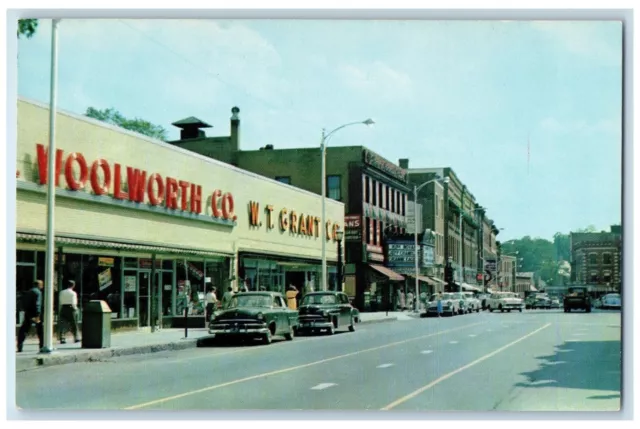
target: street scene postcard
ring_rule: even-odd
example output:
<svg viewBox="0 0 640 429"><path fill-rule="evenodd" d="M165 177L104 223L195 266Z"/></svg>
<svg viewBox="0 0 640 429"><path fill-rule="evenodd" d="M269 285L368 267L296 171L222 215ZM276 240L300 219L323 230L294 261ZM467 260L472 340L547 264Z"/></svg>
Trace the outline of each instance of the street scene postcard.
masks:
<svg viewBox="0 0 640 429"><path fill-rule="evenodd" d="M8 303L15 344L15 404L22 411L134 410L209 411L265 410L430 412L621 411L623 313L630 308L622 271L623 22L611 20L495 20L27 19L18 20L16 127L15 166L15 233L9 252L15 252L15 298Z"/></svg>

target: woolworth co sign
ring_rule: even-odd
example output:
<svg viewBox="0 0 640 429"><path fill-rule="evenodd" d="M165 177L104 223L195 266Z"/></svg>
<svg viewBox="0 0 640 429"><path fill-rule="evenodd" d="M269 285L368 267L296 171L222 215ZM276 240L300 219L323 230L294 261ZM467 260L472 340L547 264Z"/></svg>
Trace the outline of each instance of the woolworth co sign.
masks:
<svg viewBox="0 0 640 429"><path fill-rule="evenodd" d="M81 152L72 152L65 156L63 149L57 149L56 153L55 166L55 186L59 187L63 175L69 191L92 193L97 196L103 196L124 202L137 203L134 205L147 204L151 207L163 207L176 214L181 213L199 215L203 213L202 186L198 184L133 167L110 162L106 159L100 158L88 162ZM234 223L238 219L234 211L235 203L231 193L216 188L205 201L210 200L210 208L211 218ZM46 185L48 176L48 152L42 144L36 144L38 181L39 185ZM62 160L65 159L63 172L62 170Z"/></svg>

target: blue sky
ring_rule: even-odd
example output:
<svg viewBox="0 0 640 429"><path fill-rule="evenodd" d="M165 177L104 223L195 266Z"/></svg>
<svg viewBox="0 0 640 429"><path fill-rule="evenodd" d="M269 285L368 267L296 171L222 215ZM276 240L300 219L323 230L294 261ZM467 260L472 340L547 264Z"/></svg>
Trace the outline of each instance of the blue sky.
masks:
<svg viewBox="0 0 640 429"><path fill-rule="evenodd" d="M503 241L528 235L550 239L555 232L566 232L592 224L601 230L621 221L622 28L619 22L437 21L236 21L63 20L59 27L59 108L83 114L87 107L116 108L126 116L140 117L167 128L174 139L179 133L170 123L193 115L215 126L207 135L228 135L231 106L241 107L241 148L253 150L270 143L277 148L318 146L322 127L331 129L347 122L375 118L375 127L350 127L333 136L331 145L365 145L393 162L410 157L410 168L451 167L503 231L500 237ZM50 22L43 20L34 39L20 39L18 67L19 95L49 102Z"/></svg>

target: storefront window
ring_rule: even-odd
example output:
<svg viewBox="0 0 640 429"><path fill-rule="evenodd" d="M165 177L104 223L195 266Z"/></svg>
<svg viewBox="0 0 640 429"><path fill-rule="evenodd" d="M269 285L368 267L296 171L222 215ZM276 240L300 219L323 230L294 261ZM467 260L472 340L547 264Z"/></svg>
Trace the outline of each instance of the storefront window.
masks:
<svg viewBox="0 0 640 429"><path fill-rule="evenodd" d="M177 270L177 278L178 284L189 291L190 314L199 315L204 314L204 291L205 285L204 266L204 262L191 260L184 261L176 260Z"/></svg>
<svg viewBox="0 0 640 429"><path fill-rule="evenodd" d="M209 279L214 289L216 296L220 301L228 284L228 270L225 265L225 259L221 260L209 260L205 261L205 277Z"/></svg>
<svg viewBox="0 0 640 429"><path fill-rule="evenodd" d="M101 300L106 302L112 311L112 318L122 318L121 309L121 281L120 277L121 267L121 258L117 257L88 255L82 255L82 282L80 286L79 302L82 302L82 308L88 302L92 300Z"/></svg>

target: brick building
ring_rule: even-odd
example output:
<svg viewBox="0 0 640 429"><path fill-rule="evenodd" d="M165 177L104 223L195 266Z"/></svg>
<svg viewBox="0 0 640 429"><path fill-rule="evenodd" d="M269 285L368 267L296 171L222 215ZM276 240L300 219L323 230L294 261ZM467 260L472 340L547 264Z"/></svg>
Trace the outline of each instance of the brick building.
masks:
<svg viewBox="0 0 640 429"><path fill-rule="evenodd" d="M405 277L385 267L384 241L389 233L405 233L408 195L407 171L362 146L331 147L326 148L326 181L327 197L345 203L345 254L344 291L354 299L354 305L364 311L386 308L397 295L397 290L405 284ZM171 143L182 148L235 165L240 168L321 195L321 152L319 147L288 149L276 149L270 144L258 150L241 150L239 134L239 110L235 107L232 111L231 136L217 137L207 137L202 129L209 125L198 119L191 117L173 124L183 129L180 140ZM328 276L329 288L339 287L335 280L336 266L330 264Z"/></svg>
<svg viewBox="0 0 640 429"><path fill-rule="evenodd" d="M495 264L497 252L496 238L499 231L491 220L486 217L485 211L477 202L474 196L450 167L444 168L428 168L408 169L409 179L411 185L419 186L438 177L449 177L449 183L442 184L435 182L425 186L418 192L418 203L423 205L422 218L425 227L434 230L441 243L437 250L441 254L440 264L446 265L448 260L455 271L454 280L457 285L461 284L465 290L479 290L483 281L477 277L483 272L482 266L483 262L494 260L494 266L487 267L494 273L492 282L495 282ZM403 165L408 168L408 163Z"/></svg>
<svg viewBox="0 0 640 429"><path fill-rule="evenodd" d="M571 279L574 284L585 284L591 287L593 292L621 292L621 280L622 242L621 227L613 224L609 232L583 233L570 233L571 259Z"/></svg>

